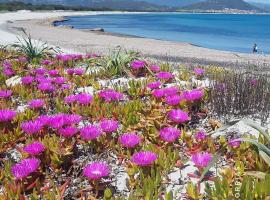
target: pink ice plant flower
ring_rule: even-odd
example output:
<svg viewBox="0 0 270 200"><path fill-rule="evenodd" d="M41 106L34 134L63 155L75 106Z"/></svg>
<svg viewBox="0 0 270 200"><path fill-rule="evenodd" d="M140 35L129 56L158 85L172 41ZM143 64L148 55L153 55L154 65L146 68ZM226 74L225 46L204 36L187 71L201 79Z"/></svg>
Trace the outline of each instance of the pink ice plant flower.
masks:
<svg viewBox="0 0 270 200"><path fill-rule="evenodd" d="M32 173L36 171L40 165L41 161L39 159L35 158L28 158L23 160L19 163L13 166L12 165L11 171L14 177L18 180L18 179L22 179L27 177Z"/></svg>
<svg viewBox="0 0 270 200"><path fill-rule="evenodd" d="M197 141L201 141L205 140L207 136L205 132L201 130L202 131L198 131L195 136L195 138Z"/></svg>
<svg viewBox="0 0 270 200"><path fill-rule="evenodd" d="M93 96L89 94L83 93L76 95L76 99L80 104L85 105L90 104L93 100Z"/></svg>
<svg viewBox="0 0 270 200"><path fill-rule="evenodd" d="M70 104L76 102L81 103L79 104L85 105L90 104L93 100L93 96L89 94L83 93L75 95L71 95L65 98L64 101L66 104Z"/></svg>
<svg viewBox="0 0 270 200"><path fill-rule="evenodd" d="M32 84L35 79L33 76L24 76L23 78L22 76L21 82L22 80L22 84L27 85L28 85Z"/></svg>
<svg viewBox="0 0 270 200"><path fill-rule="evenodd" d="M100 162L96 162L89 164L83 169L83 173L88 179L93 180L98 180L100 179L108 176L110 172L110 168L109 167L106 163Z"/></svg>
<svg viewBox="0 0 270 200"><path fill-rule="evenodd" d="M116 101L122 100L123 98L123 94L112 89L107 89L109 90L104 90L100 91L98 95L99 95L99 97L107 102Z"/></svg>
<svg viewBox="0 0 270 200"><path fill-rule="evenodd" d="M75 102L77 100L76 96L77 97L76 95L70 95L64 98L64 102L67 104L71 104Z"/></svg>
<svg viewBox="0 0 270 200"><path fill-rule="evenodd" d="M51 128L58 129L62 128L64 126L69 126L73 125L78 124L81 120L82 119L80 115L72 114L67 114L59 113L61 114L57 114L50 116L48 116L47 123L47 125L51 127Z"/></svg>
<svg viewBox="0 0 270 200"><path fill-rule="evenodd" d="M1 90L0 93L0 98L8 98L12 96L12 91L10 90Z"/></svg>
<svg viewBox="0 0 270 200"><path fill-rule="evenodd" d="M119 125L118 122L118 121L107 119L105 119L101 121L100 126L103 132L107 133L111 133L116 131L117 130Z"/></svg>
<svg viewBox="0 0 270 200"><path fill-rule="evenodd" d="M235 139L232 139L228 141L228 145L233 148L236 148L240 146L241 142L239 140Z"/></svg>
<svg viewBox="0 0 270 200"><path fill-rule="evenodd" d="M141 140L140 136L139 136L135 133L126 133L124 134L119 137L119 141L122 146L128 148L133 148L139 144L140 144Z"/></svg>
<svg viewBox="0 0 270 200"><path fill-rule="evenodd" d="M66 81L67 83L67 79L64 77L56 77L53 81L54 83L60 85L65 83Z"/></svg>
<svg viewBox="0 0 270 200"><path fill-rule="evenodd" d="M169 119L176 123L182 123L186 122L190 120L188 113L185 112L179 109L173 109L175 110L171 110L168 114Z"/></svg>
<svg viewBox="0 0 270 200"><path fill-rule="evenodd" d="M4 75L9 77L15 75L15 71L14 73L13 69L9 68L5 68L4 67L3 72Z"/></svg>
<svg viewBox="0 0 270 200"><path fill-rule="evenodd" d="M67 69L67 74L69 75L73 75L74 73L74 69Z"/></svg>
<svg viewBox="0 0 270 200"><path fill-rule="evenodd" d="M168 87L163 89L164 91L164 93L166 96L170 96L175 95L179 93L179 88L176 86L171 86L173 87Z"/></svg>
<svg viewBox="0 0 270 200"><path fill-rule="evenodd" d="M173 106L179 105L179 104L183 99L181 96L177 95L173 95L171 96L167 96L166 99L167 100L165 100L168 105Z"/></svg>
<svg viewBox="0 0 270 200"><path fill-rule="evenodd" d="M157 77L158 78L164 80L169 80L174 78L174 75L172 73L163 71L164 72L160 72L156 75Z"/></svg>
<svg viewBox="0 0 270 200"><path fill-rule="evenodd" d="M213 158L212 154L211 154L207 152L198 152L194 154L193 154L191 158L192 161L195 165L197 167L200 169L207 167L209 163L210 163Z"/></svg>
<svg viewBox="0 0 270 200"><path fill-rule="evenodd" d="M196 75L199 76L203 75L205 72L205 70L201 68L194 68L194 70L193 70Z"/></svg>
<svg viewBox="0 0 270 200"><path fill-rule="evenodd" d="M26 133L29 135L33 135L37 133L42 130L44 124L39 120L35 120L33 121L23 122L21 125L21 129Z"/></svg>
<svg viewBox="0 0 270 200"><path fill-rule="evenodd" d="M160 99L164 97L165 95L164 89L154 89L156 90L152 91L152 95L157 99Z"/></svg>
<svg viewBox="0 0 270 200"><path fill-rule="evenodd" d="M130 64L132 69L135 70L137 70L145 67L146 63L145 61L137 60L134 61Z"/></svg>
<svg viewBox="0 0 270 200"><path fill-rule="evenodd" d="M158 88L163 84L159 81L154 81L156 82L152 82L148 84L147 83L147 87L150 89L157 89Z"/></svg>
<svg viewBox="0 0 270 200"><path fill-rule="evenodd" d="M251 85L254 86L258 85L259 81L256 79L251 79L250 82Z"/></svg>
<svg viewBox="0 0 270 200"><path fill-rule="evenodd" d="M157 159L158 157L158 155L150 151L141 151L136 153L131 157L131 161L137 165L140 166L144 167L145 166L149 166L153 164Z"/></svg>
<svg viewBox="0 0 270 200"><path fill-rule="evenodd" d="M4 60L3 65L2 64L3 68L12 68L12 63L8 60Z"/></svg>
<svg viewBox="0 0 270 200"><path fill-rule="evenodd" d="M86 71L82 68L78 68L74 69L74 74L79 76L84 74L84 71Z"/></svg>
<svg viewBox="0 0 270 200"><path fill-rule="evenodd" d="M59 129L58 132L61 136L68 138L69 138L75 135L78 131L79 130L75 127L71 126L67 126L67 127Z"/></svg>
<svg viewBox="0 0 270 200"><path fill-rule="evenodd" d="M181 133L181 131L176 128L172 127L166 127L162 129L161 129L159 133L160 133L160 136L162 140L166 142L171 143L175 142L179 137Z"/></svg>
<svg viewBox="0 0 270 200"><path fill-rule="evenodd" d="M33 109L40 108L44 106L45 104L44 100L40 99L34 99L28 102L28 106Z"/></svg>
<svg viewBox="0 0 270 200"><path fill-rule="evenodd" d="M200 89L194 89L194 90L182 92L184 93L182 95L185 100L190 101L200 100L202 99L204 95L204 91Z"/></svg>
<svg viewBox="0 0 270 200"><path fill-rule="evenodd" d="M97 139L102 133L101 129L98 127L94 125L90 125L85 127L80 130L80 134L83 139L87 141Z"/></svg>
<svg viewBox="0 0 270 200"><path fill-rule="evenodd" d="M15 118L16 114L16 112L12 110L8 109L3 109L5 110L0 110L0 122L7 122L11 121Z"/></svg>
<svg viewBox="0 0 270 200"><path fill-rule="evenodd" d="M30 155L34 155L32 156L38 155L45 151L46 147L40 142L36 141L34 142L30 144L29 144L23 148L23 152L24 151Z"/></svg>
<svg viewBox="0 0 270 200"><path fill-rule="evenodd" d="M44 82L46 83L41 83L38 85L38 89L45 92L52 92L56 89L55 88L51 83L48 83Z"/></svg>
<svg viewBox="0 0 270 200"><path fill-rule="evenodd" d="M37 70L36 68L34 72L39 75L45 75L43 74L47 73L47 69L43 68L37 68Z"/></svg>
<svg viewBox="0 0 270 200"><path fill-rule="evenodd" d="M159 72L160 70L160 66L155 65L151 65L150 68L151 71L155 72Z"/></svg>
<svg viewBox="0 0 270 200"><path fill-rule="evenodd" d="M53 69L54 70L49 70L48 73L50 76L57 76L59 74L59 70Z"/></svg>

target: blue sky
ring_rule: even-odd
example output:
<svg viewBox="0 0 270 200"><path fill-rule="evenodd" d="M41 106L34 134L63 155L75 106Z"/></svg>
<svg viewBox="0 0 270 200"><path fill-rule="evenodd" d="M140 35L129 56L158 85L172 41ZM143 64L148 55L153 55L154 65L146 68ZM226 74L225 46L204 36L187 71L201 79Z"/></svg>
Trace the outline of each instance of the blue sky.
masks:
<svg viewBox="0 0 270 200"><path fill-rule="evenodd" d="M270 3L269 0L245 0L248 2L252 2L265 3Z"/></svg>

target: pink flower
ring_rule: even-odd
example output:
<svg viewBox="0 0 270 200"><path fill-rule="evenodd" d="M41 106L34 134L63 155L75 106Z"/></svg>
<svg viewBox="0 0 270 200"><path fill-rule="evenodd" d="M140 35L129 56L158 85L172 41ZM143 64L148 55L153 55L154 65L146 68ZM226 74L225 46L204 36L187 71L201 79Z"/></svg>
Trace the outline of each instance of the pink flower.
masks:
<svg viewBox="0 0 270 200"><path fill-rule="evenodd" d="M33 84L31 83L34 81L34 77L30 76L24 76L26 77L22 77L21 82L22 80L22 84L27 85Z"/></svg>
<svg viewBox="0 0 270 200"><path fill-rule="evenodd" d="M67 69L67 74L69 75L73 75L74 73L74 69Z"/></svg>
<svg viewBox="0 0 270 200"><path fill-rule="evenodd" d="M194 154L193 154L191 158L192 161L195 165L197 167L200 169L205 167L208 166L208 165L211 161L213 157L212 154L207 153L209 152L199 152Z"/></svg>
<svg viewBox="0 0 270 200"><path fill-rule="evenodd" d="M182 96L184 96L182 97L188 101L193 101L202 99L204 95L204 91L200 89L196 89L189 91L185 91Z"/></svg>
<svg viewBox="0 0 270 200"><path fill-rule="evenodd" d="M167 96L166 99L166 103L171 106L174 106L179 105L179 104L183 98L181 96L177 95L172 95L174 96Z"/></svg>
<svg viewBox="0 0 270 200"><path fill-rule="evenodd" d="M150 70L154 72L159 72L160 71L160 67L156 65L152 65L151 67L150 65Z"/></svg>
<svg viewBox="0 0 270 200"><path fill-rule="evenodd" d="M61 85L60 89L63 90L67 90L71 89L71 85L69 84L65 84Z"/></svg>
<svg viewBox="0 0 270 200"><path fill-rule="evenodd" d="M63 127L64 126L68 126L79 123L81 120L81 116L74 114L64 114L60 113L60 114L53 115L48 118L47 124L51 127L55 129L59 129Z"/></svg>
<svg viewBox="0 0 270 200"><path fill-rule="evenodd" d="M166 96L170 96L175 95L178 93L179 93L179 88L177 86L174 86L170 87L164 88L164 93Z"/></svg>
<svg viewBox="0 0 270 200"><path fill-rule="evenodd" d="M93 96L85 93L80 93L82 94L75 95L71 95L65 98L64 101L66 104L70 104L75 102L79 102L81 104L85 105L90 104L93 100Z"/></svg>
<svg viewBox="0 0 270 200"><path fill-rule="evenodd" d="M3 64L3 68L12 68L12 63L9 61L8 60L4 60Z"/></svg>
<svg viewBox="0 0 270 200"><path fill-rule="evenodd" d="M43 68L37 68L34 72L39 75L44 75L47 71L47 69Z"/></svg>
<svg viewBox="0 0 270 200"><path fill-rule="evenodd" d="M167 127L160 130L160 136L163 141L171 143L178 139L181 133L180 130L179 130L176 128L171 127Z"/></svg>
<svg viewBox="0 0 270 200"><path fill-rule="evenodd" d="M45 102L41 99L36 99L29 101L29 103L28 104L30 108L40 108L44 106L45 104Z"/></svg>
<svg viewBox="0 0 270 200"><path fill-rule="evenodd" d="M137 135L134 133L126 133L124 134L119 137L119 141L123 147L132 148L136 146L141 142L141 138Z"/></svg>
<svg viewBox="0 0 270 200"><path fill-rule="evenodd" d="M233 140L229 140L228 145L233 148L236 148L240 146L241 142L239 140L235 139Z"/></svg>
<svg viewBox="0 0 270 200"><path fill-rule="evenodd" d="M164 89L157 89L153 91L152 94L155 98L160 99L165 96L165 94Z"/></svg>
<svg viewBox="0 0 270 200"><path fill-rule="evenodd" d="M62 136L68 138L74 136L78 131L78 129L74 127L70 126L67 127L63 128L62 128L58 130L58 133Z"/></svg>
<svg viewBox="0 0 270 200"><path fill-rule="evenodd" d="M131 63L131 68L134 70L140 69L145 67L146 63L145 61L136 60Z"/></svg>
<svg viewBox="0 0 270 200"><path fill-rule="evenodd" d="M65 97L64 102L67 104L71 104L75 102L77 100L76 95L72 95Z"/></svg>
<svg viewBox="0 0 270 200"><path fill-rule="evenodd" d="M64 77L57 77L53 80L54 82L55 83L59 85L63 84L68 80Z"/></svg>
<svg viewBox="0 0 270 200"><path fill-rule="evenodd" d="M33 135L39 132L43 127L43 123L39 120L34 120L36 121L31 121L25 122L21 124L21 129L26 133L30 135Z"/></svg>
<svg viewBox="0 0 270 200"><path fill-rule="evenodd" d="M93 100L93 96L85 93L80 94L76 95L76 100L81 104L85 105L90 104Z"/></svg>
<svg viewBox="0 0 270 200"><path fill-rule="evenodd" d="M10 90L1 90L0 93L0 98L7 98L11 97L12 93L12 91Z"/></svg>
<svg viewBox="0 0 270 200"><path fill-rule="evenodd" d="M27 61L27 58L22 56L18 58L19 62L24 63L28 62Z"/></svg>
<svg viewBox="0 0 270 200"><path fill-rule="evenodd" d="M58 70L52 70L48 71L48 74L51 76L56 76L60 73L59 72Z"/></svg>
<svg viewBox="0 0 270 200"><path fill-rule="evenodd" d="M43 65L50 66L54 64L54 62L49 60L42 60L41 63Z"/></svg>
<svg viewBox="0 0 270 200"><path fill-rule="evenodd" d="M74 74L77 75L83 75L84 71L85 70L81 68L78 68L74 69Z"/></svg>
<svg viewBox="0 0 270 200"><path fill-rule="evenodd" d="M39 166L41 161L39 159L33 158L28 158L23 160L19 163L15 165L11 168L11 171L13 175L16 179L21 179L25 178L38 169Z"/></svg>
<svg viewBox="0 0 270 200"><path fill-rule="evenodd" d="M102 132L99 127L92 125L88 125L90 126L87 126L81 129L80 134L83 139L87 141L97 139L102 133Z"/></svg>
<svg viewBox="0 0 270 200"><path fill-rule="evenodd" d="M206 136L207 137L204 131L200 131L196 133L195 137L197 141L201 141L205 140Z"/></svg>
<svg viewBox="0 0 270 200"><path fill-rule="evenodd" d="M3 73L4 75L9 77L15 74L16 73L12 70L14 69L8 68L4 68Z"/></svg>
<svg viewBox="0 0 270 200"><path fill-rule="evenodd" d="M158 77L156 78L167 80L175 78L174 77L172 73L168 72L159 72L156 76Z"/></svg>
<svg viewBox="0 0 270 200"><path fill-rule="evenodd" d="M6 122L11 121L15 118L16 114L16 112L12 110L6 109L4 110L0 110L0 122Z"/></svg>
<svg viewBox="0 0 270 200"><path fill-rule="evenodd" d="M104 163L100 162L95 162L90 164L89 164L84 168L83 172L84 176L91 180L98 180L109 175L110 171L110 169L108 165Z"/></svg>
<svg viewBox="0 0 270 200"><path fill-rule="evenodd" d="M205 70L201 68L194 68L194 70L193 70L196 75L200 76L204 74L205 72Z"/></svg>
<svg viewBox="0 0 270 200"><path fill-rule="evenodd" d="M100 123L100 126L103 132L107 133L111 133L117 130L119 125L118 126L118 121L105 119Z"/></svg>
<svg viewBox="0 0 270 200"><path fill-rule="evenodd" d="M147 85L147 87L151 89L157 89L158 88L163 84L159 81L155 81L157 82L152 82Z"/></svg>
<svg viewBox="0 0 270 200"><path fill-rule="evenodd" d="M30 155L39 155L41 153L45 151L45 147L41 142L35 141L37 142L34 142L30 144L28 144L25 148L24 146L23 150Z"/></svg>
<svg viewBox="0 0 270 200"><path fill-rule="evenodd" d="M258 85L259 81L256 79L251 79L250 82L251 85L254 86Z"/></svg>
<svg viewBox="0 0 270 200"><path fill-rule="evenodd" d="M188 115L189 114L179 109L174 109L176 110L171 110L168 114L169 119L176 123L183 123L191 119L189 117Z"/></svg>
<svg viewBox="0 0 270 200"><path fill-rule="evenodd" d="M110 89L106 90L100 91L98 95L99 95L99 97L107 102L115 101L119 101L119 100L123 99L123 94L116 91L112 89Z"/></svg>
<svg viewBox="0 0 270 200"><path fill-rule="evenodd" d="M140 166L149 166L153 164L157 159L158 158L157 154L154 153L150 151L141 151L136 153L131 157L131 161L137 165Z"/></svg>
<svg viewBox="0 0 270 200"><path fill-rule="evenodd" d="M55 88L51 83L41 83L38 85L38 89L45 92L52 92L56 89Z"/></svg>

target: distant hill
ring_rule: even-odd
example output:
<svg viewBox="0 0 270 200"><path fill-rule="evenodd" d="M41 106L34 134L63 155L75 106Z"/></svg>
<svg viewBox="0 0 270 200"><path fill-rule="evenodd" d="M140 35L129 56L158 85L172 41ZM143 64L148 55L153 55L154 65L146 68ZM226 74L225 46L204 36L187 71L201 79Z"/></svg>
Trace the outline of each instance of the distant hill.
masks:
<svg viewBox="0 0 270 200"><path fill-rule="evenodd" d="M264 10L269 11L270 11L270 4L263 3L251 2L250 3L250 4Z"/></svg>
<svg viewBox="0 0 270 200"><path fill-rule="evenodd" d="M191 10L216 10L233 9L249 11L254 10L260 11L261 9L246 2L242 0L205 0L207 1L192 4L187 6L182 7L182 9Z"/></svg>
<svg viewBox="0 0 270 200"><path fill-rule="evenodd" d="M164 11L168 10L168 7L154 4L142 1L126 0L16 0L17 2L30 3L36 5L46 4L61 5L69 6L74 7L74 6L87 8L88 7L94 9L101 9L103 8L115 10L126 10L147 11ZM0 0L0 3L13 2L15 1L13 0Z"/></svg>
<svg viewBox="0 0 270 200"><path fill-rule="evenodd" d="M194 3L196 3L201 2L206 0L143 0L143 1L153 4L160 5L164 5L170 7L181 7L193 4ZM137 1L142 1L140 0L134 0Z"/></svg>

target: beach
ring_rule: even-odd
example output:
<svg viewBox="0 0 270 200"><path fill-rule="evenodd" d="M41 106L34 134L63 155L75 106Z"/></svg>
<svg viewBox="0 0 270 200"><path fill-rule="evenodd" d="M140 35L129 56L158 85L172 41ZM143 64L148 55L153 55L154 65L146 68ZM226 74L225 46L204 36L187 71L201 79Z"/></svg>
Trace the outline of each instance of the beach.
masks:
<svg viewBox="0 0 270 200"><path fill-rule="evenodd" d="M16 39L16 34L21 34L23 29L32 36L32 38L44 41L53 46L58 46L67 51L73 52L88 53L93 52L101 54L107 54L113 49L119 46L125 49L139 51L146 56L163 60L173 61L183 63L189 63L207 65L238 66L245 66L247 65L269 67L270 63L270 55L265 55L242 53L238 53L226 51L222 51L200 47L188 43L164 41L153 39L126 36L124 35L117 35L104 32L85 30L78 30L67 27L57 27L53 26L53 22L59 20L65 20L64 16L87 15L92 15L114 13L118 14L121 12L16 12L12 13L0 13L0 32L1 36L0 43L3 44L13 43Z"/></svg>

